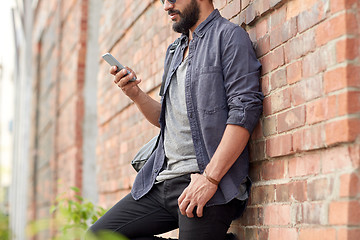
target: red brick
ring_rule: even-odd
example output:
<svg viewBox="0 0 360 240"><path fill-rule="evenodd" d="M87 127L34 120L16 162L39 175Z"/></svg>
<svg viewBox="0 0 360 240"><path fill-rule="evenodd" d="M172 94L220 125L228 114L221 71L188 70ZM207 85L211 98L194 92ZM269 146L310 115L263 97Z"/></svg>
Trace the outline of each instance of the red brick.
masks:
<svg viewBox="0 0 360 240"><path fill-rule="evenodd" d="M286 69L287 76L287 80L288 84L292 84L298 82L302 77L302 61L300 60L295 62L294 62L288 65Z"/></svg>
<svg viewBox="0 0 360 240"><path fill-rule="evenodd" d="M246 16L245 20L245 24L249 25L250 24L253 22L258 15L259 14L255 12L255 8L253 3L249 4L246 9L242 11L244 12Z"/></svg>
<svg viewBox="0 0 360 240"><path fill-rule="evenodd" d="M285 23L286 17L286 6L282 6L282 7L276 10L271 14L270 19L270 30L272 30L280 27Z"/></svg>
<svg viewBox="0 0 360 240"><path fill-rule="evenodd" d="M226 7L226 3L227 1L225 0L214 0L213 3L214 3L214 7L218 9L222 9L225 5Z"/></svg>
<svg viewBox="0 0 360 240"><path fill-rule="evenodd" d="M305 118L306 114L305 110L305 106L301 106L299 107L293 108L285 112L279 114L277 120L279 133L281 133L287 131L303 126L305 123Z"/></svg>
<svg viewBox="0 0 360 240"><path fill-rule="evenodd" d="M263 119L263 132L264 136L268 136L273 135L277 133L277 120L276 116L272 116Z"/></svg>
<svg viewBox="0 0 360 240"><path fill-rule="evenodd" d="M277 47L281 44L282 44L282 28L278 28L280 27L276 28L270 31L270 49L272 50Z"/></svg>
<svg viewBox="0 0 360 240"><path fill-rule="evenodd" d="M282 34L282 42L285 42L292 38L296 35L298 31L297 26L297 19L298 18L294 17L290 19L283 24L282 29L281 36Z"/></svg>
<svg viewBox="0 0 360 240"><path fill-rule="evenodd" d="M261 77L260 81L261 89L261 90L264 95L265 96L269 95L270 91L270 84L269 77L268 75L266 76Z"/></svg>
<svg viewBox="0 0 360 240"><path fill-rule="evenodd" d="M325 223L324 218L324 212L325 212L327 208L327 204L326 204L322 202L304 202L296 207L296 223L299 224L309 224L318 225L323 224Z"/></svg>
<svg viewBox="0 0 360 240"><path fill-rule="evenodd" d="M259 23L257 23L255 27L256 29L256 38L259 39L265 36L268 32L268 20L266 19L261 20Z"/></svg>
<svg viewBox="0 0 360 240"><path fill-rule="evenodd" d="M347 228L344 229L342 228L338 230L338 240L358 240L360 235L360 230L359 228L355 229L351 229Z"/></svg>
<svg viewBox="0 0 360 240"><path fill-rule="evenodd" d="M299 152L312 150L317 149L324 147L325 147L325 137L323 133L324 129L323 125L313 125L309 127L297 130L293 133L293 147L295 152Z"/></svg>
<svg viewBox="0 0 360 240"><path fill-rule="evenodd" d="M307 198L307 183L303 181L295 181L297 182L292 182L284 184L276 185L276 202L294 202L292 201L302 202L306 200Z"/></svg>
<svg viewBox="0 0 360 240"><path fill-rule="evenodd" d="M345 67L340 67L324 73L324 91L327 93L347 87L347 70L349 70Z"/></svg>
<svg viewBox="0 0 360 240"><path fill-rule="evenodd" d="M270 80L271 86L271 90L274 90L281 87L285 86L287 84L286 75L286 69L284 68L282 68L278 70L271 74L271 78Z"/></svg>
<svg viewBox="0 0 360 240"><path fill-rule="evenodd" d="M270 96L265 98L264 101L264 115L267 116L280 111L288 108L291 106L290 99L290 93L289 89L285 88L287 89L282 90L270 95Z"/></svg>
<svg viewBox="0 0 360 240"><path fill-rule="evenodd" d="M296 239L297 237L297 229L293 228L270 228L269 231L269 236L268 240L285 240Z"/></svg>
<svg viewBox="0 0 360 240"><path fill-rule="evenodd" d="M305 56L302 62L302 76L305 78L311 77L325 70L329 64L328 63L332 61L335 61L335 56L331 51L327 51L327 50L323 48L319 48L318 50Z"/></svg>
<svg viewBox="0 0 360 240"><path fill-rule="evenodd" d="M245 238L244 239L262 239L268 239L269 229L263 228L246 228Z"/></svg>
<svg viewBox="0 0 360 240"><path fill-rule="evenodd" d="M263 37L257 40L257 45L255 50L256 52L257 57L259 58L266 54L270 52L270 36L267 34L266 33Z"/></svg>
<svg viewBox="0 0 360 240"><path fill-rule="evenodd" d="M336 231L335 229L327 228L301 228L299 231L299 235L298 240L336 240Z"/></svg>
<svg viewBox="0 0 360 240"><path fill-rule="evenodd" d="M334 118L339 115L339 109L338 111L339 106L338 101L338 96L336 95L328 95L326 101L326 107L328 108L326 112L325 112L327 116L326 119L329 119Z"/></svg>
<svg viewBox="0 0 360 240"><path fill-rule="evenodd" d="M229 19L236 15L240 12L241 6L239 5L241 5L240 1L233 1L229 3L228 3L221 11L222 16L228 19Z"/></svg>
<svg viewBox="0 0 360 240"><path fill-rule="evenodd" d="M249 4L251 0L241 0L241 7L242 9L246 8Z"/></svg>
<svg viewBox="0 0 360 240"><path fill-rule="evenodd" d="M292 141L292 137L290 133L286 135L282 135L273 137L266 140L266 152L267 156L272 157L282 156L287 155L293 153Z"/></svg>
<svg viewBox="0 0 360 240"><path fill-rule="evenodd" d="M315 50L316 46L315 38L315 34L314 30L309 30L289 40L285 45L285 62L288 63L301 58L301 57L306 55L308 53Z"/></svg>
<svg viewBox="0 0 360 240"><path fill-rule="evenodd" d="M249 175L252 180L252 181L257 182L257 181L261 181L262 162L252 161L250 161L249 171Z"/></svg>
<svg viewBox="0 0 360 240"><path fill-rule="evenodd" d="M353 168L356 169L360 168L360 145L358 144L353 144L355 145L351 145L349 148L350 157L352 162Z"/></svg>
<svg viewBox="0 0 360 240"><path fill-rule="evenodd" d="M284 51L283 47L278 47L280 48L277 48L273 51L269 53L261 58L260 57L260 61L262 64L262 74L265 74L274 70L283 65L284 65Z"/></svg>
<svg viewBox="0 0 360 240"><path fill-rule="evenodd" d="M326 119L326 115L325 111L327 111L326 104L326 99L322 98L322 99L317 100L308 104L307 107L307 114L306 112L307 118L307 123L309 124L313 124L322 121Z"/></svg>
<svg viewBox="0 0 360 240"><path fill-rule="evenodd" d="M292 200L289 197L289 183L285 183L287 184L277 184L276 187L276 202L280 203L283 202L289 202Z"/></svg>
<svg viewBox="0 0 360 240"><path fill-rule="evenodd" d="M262 225L264 220L264 211L263 207L254 207L250 205L246 210L244 214L244 216L239 219L239 222L244 225ZM250 200L251 202L251 199Z"/></svg>
<svg viewBox="0 0 360 240"><path fill-rule="evenodd" d="M322 172L325 173L329 173L341 170L342 169L350 169L352 166L352 161L350 153L349 148L344 146L345 147L339 146L341 147L335 147L324 150L321 154L322 156L322 163L323 161L322 168Z"/></svg>
<svg viewBox="0 0 360 240"><path fill-rule="evenodd" d="M295 84L290 87L291 95L291 103L295 106L297 106L304 103L317 98L321 97L323 94L323 82L321 76L318 75L311 78L304 80L301 81Z"/></svg>
<svg viewBox="0 0 360 240"><path fill-rule="evenodd" d="M347 38L345 39L339 40L336 44L336 48L337 62L340 62L338 63L348 60L353 60L358 57L359 53L359 39L353 38Z"/></svg>
<svg viewBox="0 0 360 240"><path fill-rule="evenodd" d="M360 92L350 91L341 94L340 93L338 97L339 107L339 115L341 116L349 114L352 114L360 112Z"/></svg>
<svg viewBox="0 0 360 240"><path fill-rule="evenodd" d="M262 125L262 121L259 121L254 130L253 129L253 133L251 135L251 140L259 140L263 138L262 127L263 129Z"/></svg>
<svg viewBox="0 0 360 240"><path fill-rule="evenodd" d="M236 231L232 231L230 227L230 231L236 234L239 239L245 239L245 227L237 227ZM233 227L232 225L231 227Z"/></svg>
<svg viewBox="0 0 360 240"><path fill-rule="evenodd" d="M356 197L359 192L360 194L360 178L358 174L354 172L353 173L347 174L343 174L340 178L340 191L339 196L342 197Z"/></svg>
<svg viewBox="0 0 360 240"><path fill-rule="evenodd" d="M268 96L264 98L263 103L263 114L265 117L271 115L273 110L272 109L271 102L271 98L272 97Z"/></svg>
<svg viewBox="0 0 360 240"><path fill-rule="evenodd" d="M273 185L265 185L263 186L256 186L252 188L251 193L251 204L256 205L261 204L274 202L275 200L275 186Z"/></svg>
<svg viewBox="0 0 360 240"><path fill-rule="evenodd" d="M343 119L339 120L327 123L325 127L326 135L326 141L327 145L331 145L341 143L354 141L356 139L360 132L360 120L358 119Z"/></svg>
<svg viewBox="0 0 360 240"><path fill-rule="evenodd" d="M327 10L322 8L324 8L323 2L319 1L318 1L310 8L309 9L302 12L297 16L298 30L300 33L309 29L318 23L325 19Z"/></svg>
<svg viewBox="0 0 360 240"><path fill-rule="evenodd" d="M261 177L262 180L267 180L280 179L284 178L285 174L285 170L286 164L285 166L285 161L281 160L278 160L274 161L267 161L262 164Z"/></svg>
<svg viewBox="0 0 360 240"><path fill-rule="evenodd" d="M281 225L285 226L290 224L291 220L291 216L290 211L291 210L290 205L268 205L265 207L264 214L264 224L267 225Z"/></svg>
<svg viewBox="0 0 360 240"><path fill-rule="evenodd" d="M357 0L331 0L330 3L331 9L331 13L335 13L346 9L349 9L356 4Z"/></svg>
<svg viewBox="0 0 360 240"><path fill-rule="evenodd" d="M288 2L287 7L287 19L289 19L293 17L298 16L300 13L309 9L318 1L316 0L305 0L301 1L292 1Z"/></svg>
<svg viewBox="0 0 360 240"><path fill-rule="evenodd" d="M307 183L304 181L295 181L297 182L293 182L289 183L289 198L290 200L302 202L307 200Z"/></svg>
<svg viewBox="0 0 360 240"><path fill-rule="evenodd" d="M306 119L308 124L312 124L316 123L333 118L339 115L338 108L338 99L336 95L334 96L330 96L326 98L322 98L309 103L308 102L307 108Z"/></svg>
<svg viewBox="0 0 360 240"><path fill-rule="evenodd" d="M325 21L319 24L316 30L316 42L317 46L320 46L329 42L330 41L339 37L346 34L356 34L358 28L357 23L357 21L355 15L351 13L345 13L331 19Z"/></svg>
<svg viewBox="0 0 360 240"><path fill-rule="evenodd" d="M321 179L308 180L308 198L310 201L323 200L327 199L332 192L333 186L332 182L327 178L319 178Z"/></svg>
<svg viewBox="0 0 360 240"><path fill-rule="evenodd" d="M289 159L288 168L288 173L289 177L294 177L305 176L314 175L320 173L320 169L321 165L320 156L317 154L309 154L303 156L295 157L290 160Z"/></svg>
<svg viewBox="0 0 360 240"><path fill-rule="evenodd" d="M360 74L360 67L355 65L348 65L346 68L346 74L347 86L350 87L356 87L360 86L360 78L358 77Z"/></svg>
<svg viewBox="0 0 360 240"><path fill-rule="evenodd" d="M265 153L265 141L253 141L250 145L250 162L258 161L263 160L266 158Z"/></svg>
<svg viewBox="0 0 360 240"><path fill-rule="evenodd" d="M281 3L283 1L281 0L270 0L270 7L273 8L277 5Z"/></svg>
<svg viewBox="0 0 360 240"><path fill-rule="evenodd" d="M266 12L270 9L270 0L253 0L250 4L251 7L252 5L252 12L253 10L256 17L260 16Z"/></svg>
<svg viewBox="0 0 360 240"><path fill-rule="evenodd" d="M358 226L360 223L360 202L356 201L340 201L338 202L334 202L330 203L329 208L329 224L338 225L353 225Z"/></svg>

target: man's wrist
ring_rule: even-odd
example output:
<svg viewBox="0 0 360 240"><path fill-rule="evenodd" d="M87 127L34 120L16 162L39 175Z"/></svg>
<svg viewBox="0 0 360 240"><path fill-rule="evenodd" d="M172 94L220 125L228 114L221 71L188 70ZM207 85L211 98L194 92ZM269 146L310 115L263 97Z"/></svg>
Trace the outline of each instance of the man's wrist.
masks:
<svg viewBox="0 0 360 240"><path fill-rule="evenodd" d="M218 181L211 177L206 173L206 169L203 173L203 175L208 181L217 186L219 185L220 181Z"/></svg>

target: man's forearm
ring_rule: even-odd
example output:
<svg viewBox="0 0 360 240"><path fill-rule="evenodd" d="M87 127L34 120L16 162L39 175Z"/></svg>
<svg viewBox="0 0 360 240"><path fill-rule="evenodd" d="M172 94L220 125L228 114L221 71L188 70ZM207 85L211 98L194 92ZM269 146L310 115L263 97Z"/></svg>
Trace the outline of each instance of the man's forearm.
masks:
<svg viewBox="0 0 360 240"><path fill-rule="evenodd" d="M207 175L213 179L219 182L222 178L228 171L243 151L247 144L250 137L248 130L240 126L234 125L227 125L224 134L220 143L217 149L210 162L207 166L205 170Z"/></svg>
<svg viewBox="0 0 360 240"><path fill-rule="evenodd" d="M132 99L137 106L140 111L150 123L158 127L160 127L159 123L159 119L161 110L161 104L142 91L139 91L139 93L136 97L132 98Z"/></svg>

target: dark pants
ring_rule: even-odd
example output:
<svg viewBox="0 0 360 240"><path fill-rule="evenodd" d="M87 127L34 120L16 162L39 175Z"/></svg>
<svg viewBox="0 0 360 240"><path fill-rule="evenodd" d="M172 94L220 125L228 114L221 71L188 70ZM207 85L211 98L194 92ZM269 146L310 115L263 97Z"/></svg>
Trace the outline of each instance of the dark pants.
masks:
<svg viewBox="0 0 360 240"><path fill-rule="evenodd" d="M224 239L232 221L238 212L245 210L245 205L244 201L234 200L227 204L208 207L204 208L203 217L199 218L197 217L191 218L181 215L177 202L180 195L190 182L190 175L184 175L184 176L169 180L155 185L149 193L138 201L135 201L130 194L121 200L108 211L107 213L91 226L89 230L95 234L103 230L107 230L119 233L133 240L145 240L162 239L153 236L179 228L179 239L184 240L220 240Z"/></svg>

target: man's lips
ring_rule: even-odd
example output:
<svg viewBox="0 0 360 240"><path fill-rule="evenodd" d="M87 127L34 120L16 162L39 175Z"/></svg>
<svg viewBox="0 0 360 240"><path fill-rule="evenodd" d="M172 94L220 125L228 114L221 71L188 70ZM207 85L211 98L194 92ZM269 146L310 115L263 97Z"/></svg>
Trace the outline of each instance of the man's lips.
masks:
<svg viewBox="0 0 360 240"><path fill-rule="evenodd" d="M175 18L177 14L175 13L173 14L171 14L169 15L171 20L175 20Z"/></svg>
<svg viewBox="0 0 360 240"><path fill-rule="evenodd" d="M178 15L181 13L179 11L171 10L169 10L168 12L168 16L169 15L171 20L175 20L177 14Z"/></svg>

